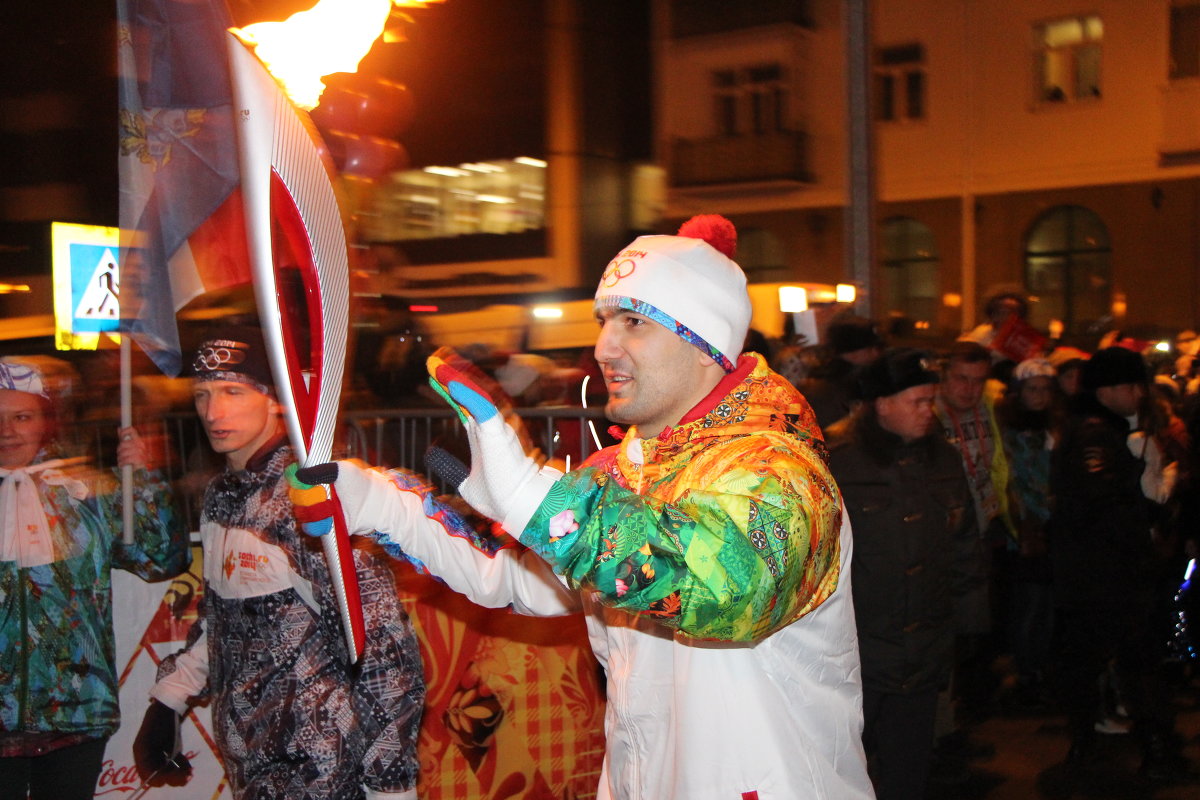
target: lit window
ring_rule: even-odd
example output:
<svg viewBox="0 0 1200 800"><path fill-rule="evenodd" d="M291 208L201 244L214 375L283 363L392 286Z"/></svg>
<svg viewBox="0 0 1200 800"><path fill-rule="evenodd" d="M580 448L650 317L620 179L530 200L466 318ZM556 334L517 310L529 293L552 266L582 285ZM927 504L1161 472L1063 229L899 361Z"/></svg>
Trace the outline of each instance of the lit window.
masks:
<svg viewBox="0 0 1200 800"><path fill-rule="evenodd" d="M1110 241L1105 224L1092 210L1078 206L1059 206L1047 210L1035 220L1026 237L1025 254L1025 281L1028 294L1037 300L1031 307L1029 322L1044 331L1052 320L1062 320L1068 333L1081 334L1090 330L1110 313L1112 301Z"/></svg>
<svg viewBox="0 0 1200 800"><path fill-rule="evenodd" d="M749 133L763 134L786 130L786 88L783 69L778 63L766 63L739 69L727 69L714 72L712 76L715 127L719 136L731 136Z"/></svg>
<svg viewBox="0 0 1200 800"><path fill-rule="evenodd" d="M1035 71L1037 78L1037 94L1039 101L1047 103L1063 103L1101 97L1101 60L1103 33L1103 24L1099 16L1089 15L1061 19L1037 25L1034 30L1036 53Z"/></svg>
<svg viewBox="0 0 1200 800"><path fill-rule="evenodd" d="M924 50L922 45L913 43L878 49L874 71L875 79L877 118L882 121L895 121L924 119L926 114L926 78Z"/></svg>
<svg viewBox="0 0 1200 800"><path fill-rule="evenodd" d="M1200 3L1195 0L1173 0L1170 12L1170 56L1169 77L1173 80L1200 77Z"/></svg>
<svg viewBox="0 0 1200 800"><path fill-rule="evenodd" d="M547 162L538 158L520 157L515 159L465 163L455 166L439 165L393 173L380 183L372 196L372 207L360 217L363 237L376 241L435 239L474 234L519 234L542 229L545 225L545 189Z"/></svg>
<svg viewBox="0 0 1200 800"><path fill-rule="evenodd" d="M883 306L883 315L894 322L903 321L902 329L909 326L916 331L932 332L930 322L936 318L940 296L938 281L939 256L934 235L928 226L912 218L898 217L883 221L880 252L882 265L879 295Z"/></svg>

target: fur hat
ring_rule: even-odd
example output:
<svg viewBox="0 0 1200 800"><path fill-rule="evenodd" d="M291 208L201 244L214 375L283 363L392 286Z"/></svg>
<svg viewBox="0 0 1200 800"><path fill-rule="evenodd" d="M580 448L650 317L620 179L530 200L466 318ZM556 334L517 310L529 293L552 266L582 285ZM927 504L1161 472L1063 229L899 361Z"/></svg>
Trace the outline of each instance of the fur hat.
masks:
<svg viewBox="0 0 1200 800"><path fill-rule="evenodd" d="M869 319L854 315L849 315L835 319L830 324L827 331L827 337L832 350L837 354L842 354L873 347L883 347L884 343L875 322Z"/></svg>
<svg viewBox="0 0 1200 800"><path fill-rule="evenodd" d="M1148 376L1146 362L1140 354L1121 346L1112 346L1100 350L1083 364L1082 383L1084 388L1089 391L1104 387L1132 383L1146 383Z"/></svg>
<svg viewBox="0 0 1200 800"><path fill-rule="evenodd" d="M717 215L702 215L685 222L676 236L656 235L639 237L617 254L605 269L595 296L596 310L618 308L644 315L667 328L712 357L727 373L734 370L744 342L752 314L745 273L732 259L736 248L736 230L728 220Z"/></svg>
<svg viewBox="0 0 1200 800"><path fill-rule="evenodd" d="M247 327L235 327L204 339L196 349L189 371L194 380L201 382L220 380L244 383L264 394L272 394L274 384L260 329Z"/></svg>
<svg viewBox="0 0 1200 800"><path fill-rule="evenodd" d="M929 352L913 348L894 348L886 351L877 359L862 369L858 376L859 394L861 398L868 401L897 394L915 386L939 383L940 376L935 359Z"/></svg>

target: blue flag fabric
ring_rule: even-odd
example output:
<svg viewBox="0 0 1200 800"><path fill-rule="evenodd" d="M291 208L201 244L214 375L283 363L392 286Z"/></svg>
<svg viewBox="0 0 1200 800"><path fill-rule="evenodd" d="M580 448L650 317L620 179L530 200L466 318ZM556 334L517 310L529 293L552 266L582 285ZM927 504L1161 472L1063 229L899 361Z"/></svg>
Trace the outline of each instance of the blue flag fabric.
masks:
<svg viewBox="0 0 1200 800"><path fill-rule="evenodd" d="M250 280L237 187L239 180L225 31L233 24L224 0L118 0L120 221L122 232L120 255L122 331L129 332L164 374L177 375L182 367L176 311L199 294Z"/></svg>

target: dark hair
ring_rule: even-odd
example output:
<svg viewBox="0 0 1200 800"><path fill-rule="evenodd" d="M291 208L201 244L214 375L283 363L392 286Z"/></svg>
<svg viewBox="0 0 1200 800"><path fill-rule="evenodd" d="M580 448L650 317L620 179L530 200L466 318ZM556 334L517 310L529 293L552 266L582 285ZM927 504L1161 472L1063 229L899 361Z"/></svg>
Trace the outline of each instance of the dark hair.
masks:
<svg viewBox="0 0 1200 800"><path fill-rule="evenodd" d="M840 316L832 321L827 328L827 341L835 354L843 354L873 347L882 348L884 343L877 326L873 320L850 314Z"/></svg>
<svg viewBox="0 0 1200 800"><path fill-rule="evenodd" d="M1023 319L1027 317L1029 308L1028 300L1022 294L1015 292L1003 292L989 297L985 305L985 314L990 319L997 313L1006 301L1015 301L1017 305L1016 314Z"/></svg>
<svg viewBox="0 0 1200 800"><path fill-rule="evenodd" d="M985 362L991 364L991 354L989 350L977 342L971 341L955 341L947 351L945 360L947 368L954 363L961 363L972 364Z"/></svg>
<svg viewBox="0 0 1200 800"><path fill-rule="evenodd" d="M743 346L743 352L755 352L769 359L771 355L770 343L765 335L760 331L754 328L749 328L746 335Z"/></svg>

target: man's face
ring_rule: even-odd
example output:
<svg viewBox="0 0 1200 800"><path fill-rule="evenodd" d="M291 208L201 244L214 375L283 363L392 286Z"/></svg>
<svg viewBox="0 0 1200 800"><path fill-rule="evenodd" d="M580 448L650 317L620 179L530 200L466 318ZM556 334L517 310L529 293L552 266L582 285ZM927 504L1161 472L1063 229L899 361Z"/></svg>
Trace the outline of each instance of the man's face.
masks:
<svg viewBox="0 0 1200 800"><path fill-rule="evenodd" d="M1128 417L1138 413L1141 402L1146 392L1145 386L1140 383L1127 383L1111 386L1101 387L1096 390L1096 398L1100 403L1119 416Z"/></svg>
<svg viewBox="0 0 1200 800"><path fill-rule="evenodd" d="M880 427L900 437L905 442L912 442L929 434L934 418L934 402L938 387L934 384L926 384L908 388L896 394L875 400L875 408Z"/></svg>
<svg viewBox="0 0 1200 800"><path fill-rule="evenodd" d="M244 469L250 457L260 448L274 437L279 428L280 407L276 401L246 384L232 381L212 380L193 383L193 394L195 406L213 450L226 456L229 466L236 470Z"/></svg>
<svg viewBox="0 0 1200 800"><path fill-rule="evenodd" d="M1006 298L997 304L992 313L990 319L994 327L999 328L1014 315L1019 315L1021 310L1021 305L1019 301L1013 298Z"/></svg>
<svg viewBox="0 0 1200 800"><path fill-rule="evenodd" d="M1060 390L1070 398L1079 393L1081 386L1081 378L1082 372L1080 367L1074 367L1067 370L1059 372L1057 379L1059 384Z"/></svg>
<svg viewBox="0 0 1200 800"><path fill-rule="evenodd" d="M644 438L656 436L669 426L673 426L711 391L724 372L697 348L647 317L622 309L605 309L596 314L601 327L594 354L602 370L608 394L606 413L611 420L628 425L636 425Z"/></svg>
<svg viewBox="0 0 1200 800"><path fill-rule="evenodd" d="M41 401L34 394L8 389L0 389L0 468L13 469L27 466L32 463L40 448L48 427Z"/></svg>
<svg viewBox="0 0 1200 800"><path fill-rule="evenodd" d="M968 411L975 408L980 402L991 365L986 361L971 363L960 361L952 361L947 365L941 385L941 393L944 401L951 408L957 411Z"/></svg>
<svg viewBox="0 0 1200 800"><path fill-rule="evenodd" d="M1048 376L1037 376L1029 378L1022 382L1019 394L1020 402L1023 407L1031 411L1043 411L1049 408L1053 399L1053 394L1055 382L1055 378Z"/></svg>

